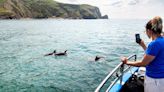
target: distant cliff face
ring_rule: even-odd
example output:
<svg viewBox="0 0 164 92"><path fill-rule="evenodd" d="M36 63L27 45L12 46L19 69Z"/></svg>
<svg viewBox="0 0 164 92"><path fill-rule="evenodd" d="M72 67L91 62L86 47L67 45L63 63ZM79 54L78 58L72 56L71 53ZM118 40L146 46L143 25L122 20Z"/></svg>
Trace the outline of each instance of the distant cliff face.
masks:
<svg viewBox="0 0 164 92"><path fill-rule="evenodd" d="M93 6L87 5L77 5L67 4L59 3L53 0L0 0L0 19L12 19L29 18L61 18L78 19L92 19L109 18L106 16L107 17L101 16L101 14L99 8Z"/></svg>

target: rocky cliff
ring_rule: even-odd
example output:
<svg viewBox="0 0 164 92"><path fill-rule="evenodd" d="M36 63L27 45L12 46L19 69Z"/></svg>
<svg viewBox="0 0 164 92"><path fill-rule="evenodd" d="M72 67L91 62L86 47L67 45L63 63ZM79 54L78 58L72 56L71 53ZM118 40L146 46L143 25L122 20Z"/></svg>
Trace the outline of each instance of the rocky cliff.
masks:
<svg viewBox="0 0 164 92"><path fill-rule="evenodd" d="M12 19L29 18L60 18L77 19L93 19L108 18L108 16L105 16L105 17L101 15L99 8L93 6L87 5L81 5L65 4L57 2L53 0L0 0L0 19Z"/></svg>

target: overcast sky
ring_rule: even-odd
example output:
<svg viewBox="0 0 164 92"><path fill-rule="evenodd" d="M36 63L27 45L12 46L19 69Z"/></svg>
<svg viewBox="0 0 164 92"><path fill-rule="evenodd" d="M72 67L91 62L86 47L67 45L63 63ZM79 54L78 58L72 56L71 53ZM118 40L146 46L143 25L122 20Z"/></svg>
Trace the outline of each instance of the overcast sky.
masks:
<svg viewBox="0 0 164 92"><path fill-rule="evenodd" d="M144 18L148 19L158 15L158 16L162 16L160 17L164 18L164 0L54 0L57 1L65 3L78 4L88 4L93 5L99 7L100 11L101 11L102 15L106 14L110 17L108 18L129 18L127 19L131 18L140 19L146 19Z"/></svg>

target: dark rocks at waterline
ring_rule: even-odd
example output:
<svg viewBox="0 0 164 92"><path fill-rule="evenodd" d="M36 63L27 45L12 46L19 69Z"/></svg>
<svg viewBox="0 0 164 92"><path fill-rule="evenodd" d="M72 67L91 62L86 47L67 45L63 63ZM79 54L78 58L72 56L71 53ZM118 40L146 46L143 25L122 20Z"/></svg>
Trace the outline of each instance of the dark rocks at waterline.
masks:
<svg viewBox="0 0 164 92"><path fill-rule="evenodd" d="M105 15L100 18L104 19L108 19L108 15Z"/></svg>

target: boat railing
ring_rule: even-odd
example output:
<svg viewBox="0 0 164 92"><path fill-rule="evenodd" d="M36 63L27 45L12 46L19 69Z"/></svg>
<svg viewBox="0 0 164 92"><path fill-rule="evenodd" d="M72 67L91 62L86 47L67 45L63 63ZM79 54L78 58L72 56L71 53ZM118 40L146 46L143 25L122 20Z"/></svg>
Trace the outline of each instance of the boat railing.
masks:
<svg viewBox="0 0 164 92"><path fill-rule="evenodd" d="M131 66L126 66L125 68L125 65L121 62L122 63L118 63L120 64L116 66L104 79L101 83L96 89L94 92L100 92L103 87L107 85L104 84L106 84L108 80L113 78L114 79L114 81L112 81L112 84L111 82L106 91L106 92L110 92L109 91L118 80L120 79L120 84L122 84L122 79L124 72L128 70L128 68L129 70ZM129 59L134 58L134 60L135 62L137 58L137 54L136 56L135 54L130 56L126 59L131 60ZM117 78L114 78L112 77L114 76Z"/></svg>

